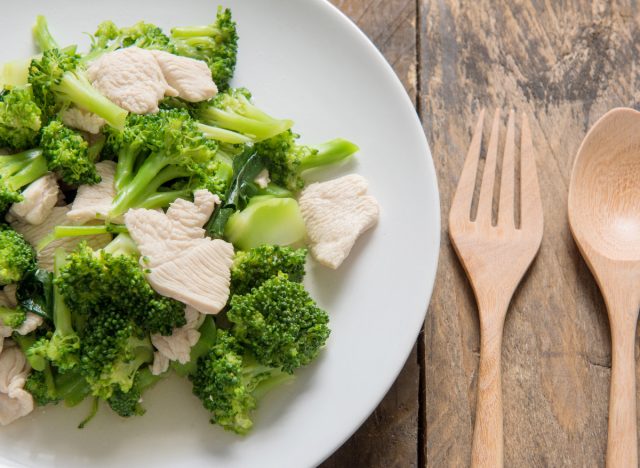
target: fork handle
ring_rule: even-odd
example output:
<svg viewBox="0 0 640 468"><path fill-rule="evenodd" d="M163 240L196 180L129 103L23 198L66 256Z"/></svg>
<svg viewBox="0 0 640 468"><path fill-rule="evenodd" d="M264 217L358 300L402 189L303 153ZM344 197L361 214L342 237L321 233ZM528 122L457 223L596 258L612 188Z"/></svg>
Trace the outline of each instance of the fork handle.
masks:
<svg viewBox="0 0 640 468"><path fill-rule="evenodd" d="M612 349L612 363L608 429L608 440L606 462L607 468L628 467L638 467L637 440L636 384L635 345L636 325L637 319L624 316L622 320L612 320L611 327ZM637 314L637 310L633 312Z"/></svg>
<svg viewBox="0 0 640 468"><path fill-rule="evenodd" d="M499 468L503 466L503 416L501 378L501 356L503 321L498 324L493 322L492 326L481 327L480 359L478 375L476 411L472 451L472 468Z"/></svg>

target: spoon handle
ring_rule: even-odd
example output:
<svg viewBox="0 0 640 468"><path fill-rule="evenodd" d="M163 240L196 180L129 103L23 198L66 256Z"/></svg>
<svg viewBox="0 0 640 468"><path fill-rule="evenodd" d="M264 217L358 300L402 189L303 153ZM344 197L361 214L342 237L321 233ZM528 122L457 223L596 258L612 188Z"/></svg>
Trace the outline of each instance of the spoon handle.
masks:
<svg viewBox="0 0 640 468"><path fill-rule="evenodd" d="M636 390L635 347L635 340L637 316L637 309L631 313L619 314L616 320L611 320L612 358L612 364L608 428L608 441L606 462L607 468L628 467L638 467L637 439Z"/></svg>
<svg viewBox="0 0 640 468"><path fill-rule="evenodd" d="M501 378L501 351L503 326L504 320L500 321L493 321L489 324L482 324L481 329L480 358L478 375L476 411L472 450L472 468L498 468L503 466L503 416Z"/></svg>

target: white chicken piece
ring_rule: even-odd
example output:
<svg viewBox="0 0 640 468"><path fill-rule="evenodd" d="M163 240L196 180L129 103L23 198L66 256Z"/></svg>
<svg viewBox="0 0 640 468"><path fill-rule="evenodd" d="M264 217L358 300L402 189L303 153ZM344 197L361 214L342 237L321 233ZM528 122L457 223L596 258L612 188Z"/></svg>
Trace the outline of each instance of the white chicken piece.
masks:
<svg viewBox="0 0 640 468"><path fill-rule="evenodd" d="M87 74L94 87L110 100L124 109L137 114L155 113L159 111L158 102L165 96L177 96L178 92L167 83L160 66L153 54L146 50L134 46L120 49L104 54L92 63L87 70Z"/></svg>
<svg viewBox="0 0 640 468"><path fill-rule="evenodd" d="M112 161L102 161L96 164L96 169L101 178L99 183L92 185L81 185L78 189L76 197L73 202L72 207L67 216L73 223L83 224L91 220L108 218L107 217L116 193L114 182L116 168L116 164Z"/></svg>
<svg viewBox="0 0 640 468"><path fill-rule="evenodd" d="M0 354L0 425L4 426L30 413L34 407L32 395L23 389L30 369L25 357L21 350L11 342L8 342Z"/></svg>
<svg viewBox="0 0 640 468"><path fill-rule="evenodd" d="M150 51L156 59L169 86L177 91L179 97L190 102L198 102L210 99L217 94L218 90L212 79L211 72L206 63L203 61L176 55L164 51L154 50Z"/></svg>
<svg viewBox="0 0 640 468"><path fill-rule="evenodd" d="M99 116L87 110L76 107L70 107L61 112L60 117L62 121L66 126L85 131L92 134L98 134L103 126L107 123L105 120Z"/></svg>
<svg viewBox="0 0 640 468"><path fill-rule="evenodd" d="M216 314L225 306L229 294L230 270L234 253L232 245L222 240L205 238L205 230L201 228L209 218L219 198L206 190L197 190L194 195L194 202L179 199L172 203L166 213L144 209L129 210L125 215L125 224L141 252L143 268L148 269L147 279L152 287L160 294L180 301L206 314Z"/></svg>
<svg viewBox="0 0 640 468"><path fill-rule="evenodd" d="M163 369L165 360L167 361L177 361L182 364L189 362L191 349L196 343L200 337L198 329L204 320L205 316L192 307L188 306L185 309L186 324L173 330L171 335L165 336L158 334L152 334L151 339L152 343L157 350L157 354L154 355L154 366L157 358L158 361L157 370Z"/></svg>
<svg viewBox="0 0 640 468"><path fill-rule="evenodd" d="M314 183L305 188L301 194L299 200L300 209L306 226L312 255L319 263L334 269L338 268L349 253L358 237L364 232L376 224L379 216L379 206L375 198L366 194L368 186L366 179L359 175L353 174L325 182Z"/></svg>
<svg viewBox="0 0 640 468"><path fill-rule="evenodd" d="M55 226L64 225L73 225L67 217L67 215L70 210L70 205L54 207L49 216L44 222L38 225L33 225L21 222L15 222L11 223L12 228L24 236L27 241L34 247L42 240L51 233ZM38 265L42 268L48 271L53 271L53 257L55 249L59 247L64 247L66 251L70 251L82 241L86 241L89 246L94 249L98 249L103 247L109 243L111 239L111 235L105 234L103 235L61 238L50 243L45 248L38 252Z"/></svg>
<svg viewBox="0 0 640 468"><path fill-rule="evenodd" d="M151 366L151 373L154 375L160 375L167 371L169 367L170 361L166 356L159 351L154 351L154 358L153 362Z"/></svg>
<svg viewBox="0 0 640 468"><path fill-rule="evenodd" d="M9 222L18 220L29 224L36 225L41 224L47 218L58 201L59 193L59 186L53 173L48 173L32 183L22 192L23 200L12 205L6 217Z"/></svg>

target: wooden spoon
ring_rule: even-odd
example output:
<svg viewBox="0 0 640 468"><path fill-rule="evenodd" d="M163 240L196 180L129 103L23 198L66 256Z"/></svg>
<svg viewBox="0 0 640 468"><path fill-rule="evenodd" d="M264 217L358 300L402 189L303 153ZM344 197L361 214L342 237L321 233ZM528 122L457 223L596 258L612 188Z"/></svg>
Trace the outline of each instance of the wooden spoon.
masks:
<svg viewBox="0 0 640 468"><path fill-rule="evenodd" d="M581 145L575 160L571 177L568 201L569 224L576 242L595 278L605 299L611 329L612 363L606 463L608 467L638 467L635 361L634 351L636 327L640 305L640 113L631 109L620 108L609 111L590 130Z"/></svg>

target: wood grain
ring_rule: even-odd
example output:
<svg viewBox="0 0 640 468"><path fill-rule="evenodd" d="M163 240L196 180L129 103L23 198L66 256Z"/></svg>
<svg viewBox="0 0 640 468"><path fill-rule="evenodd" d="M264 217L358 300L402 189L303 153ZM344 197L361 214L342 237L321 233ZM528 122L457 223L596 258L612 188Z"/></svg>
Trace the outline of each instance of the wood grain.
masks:
<svg viewBox="0 0 640 468"><path fill-rule="evenodd" d="M331 457L322 466L326 468L359 467L383 468L392 467L406 468L419 466L418 422L419 418L419 362L417 348L415 346L401 374L380 405L359 430ZM417 94L416 25L416 0L330 0L357 24L374 43L393 67L412 100L416 99Z"/></svg>
<svg viewBox="0 0 640 468"><path fill-rule="evenodd" d="M503 348L503 379L505 466L604 466L607 436L607 412L611 357L611 346L607 318L600 293L569 232L566 213L568 182L573 159L588 128L609 109L618 106L638 106L640 70L637 65L640 15L637 2L571 1L420 0L420 104L425 128L438 173L442 213L446 216L479 108L514 107L529 114L536 148L545 219L545 234L540 253L515 296L506 320ZM429 466L468 466L470 461L478 363L478 318L471 290L444 231L438 278L425 328L426 460Z"/></svg>

